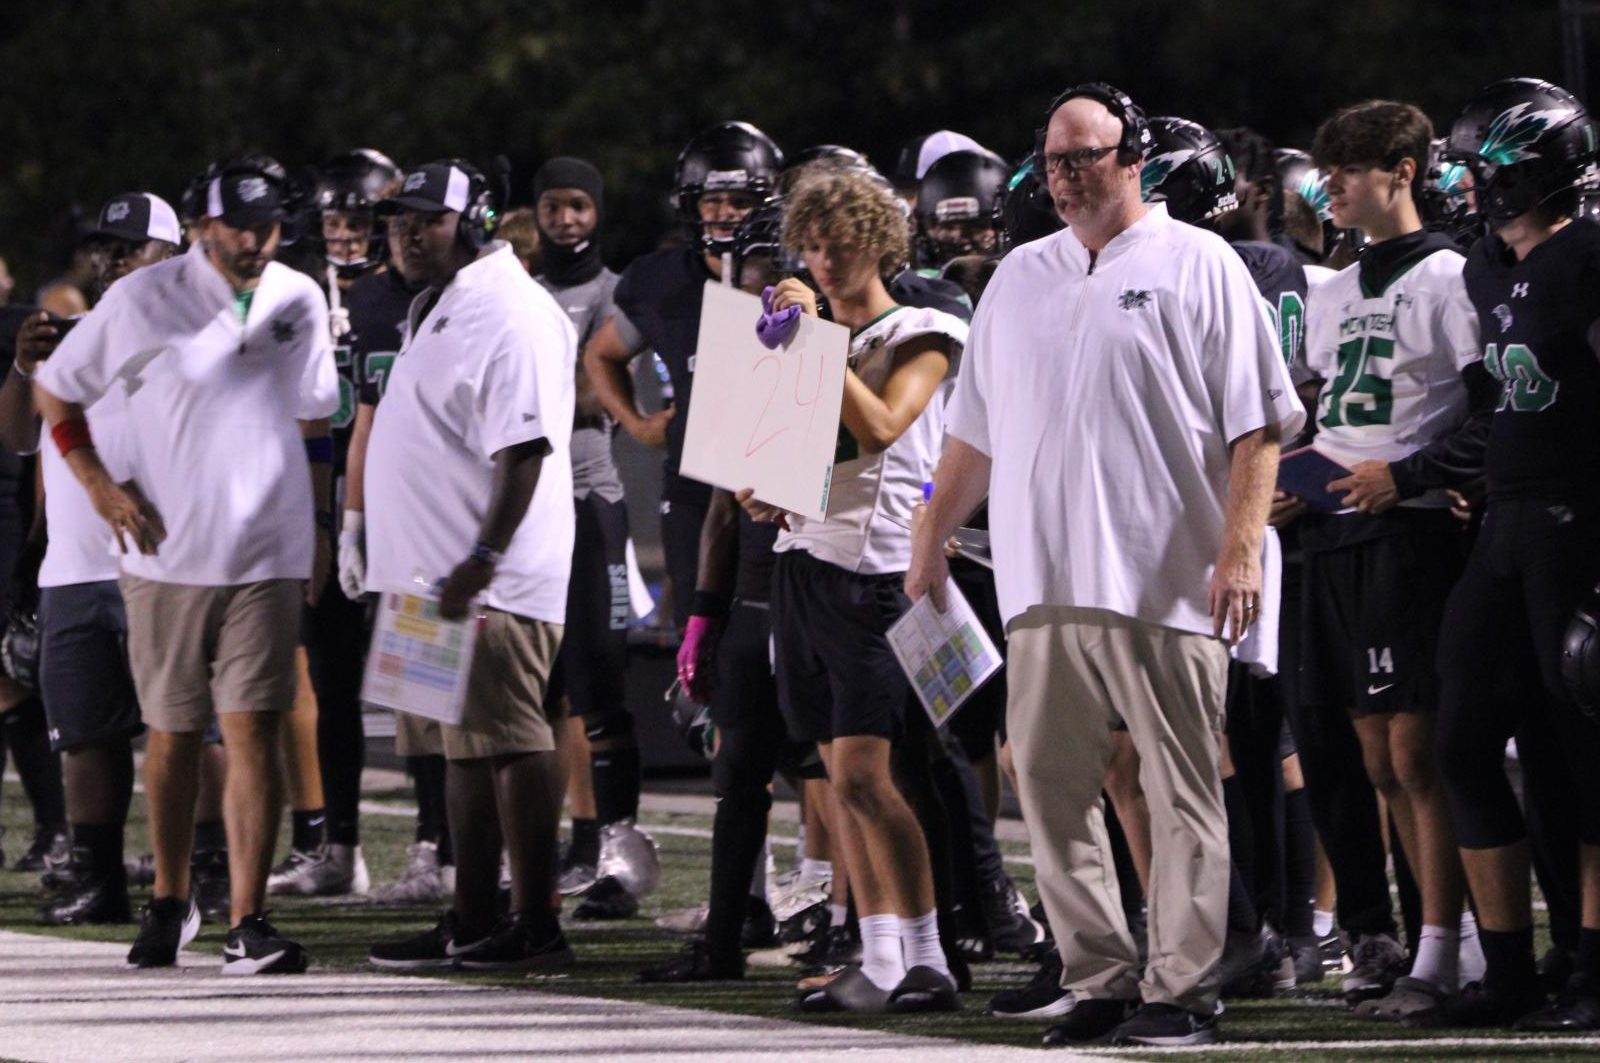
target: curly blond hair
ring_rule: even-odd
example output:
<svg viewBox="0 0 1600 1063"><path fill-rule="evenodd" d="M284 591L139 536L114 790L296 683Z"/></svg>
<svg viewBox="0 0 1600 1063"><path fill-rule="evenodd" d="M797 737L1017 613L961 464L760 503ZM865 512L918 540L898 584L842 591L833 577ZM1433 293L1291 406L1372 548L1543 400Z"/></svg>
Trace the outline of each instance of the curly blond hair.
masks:
<svg viewBox="0 0 1600 1063"><path fill-rule="evenodd" d="M784 213L782 244L797 255L808 238L819 237L843 246L864 250L877 256L880 275L887 281L905 265L909 256L909 230L905 205L887 186L862 171L808 166L795 186Z"/></svg>

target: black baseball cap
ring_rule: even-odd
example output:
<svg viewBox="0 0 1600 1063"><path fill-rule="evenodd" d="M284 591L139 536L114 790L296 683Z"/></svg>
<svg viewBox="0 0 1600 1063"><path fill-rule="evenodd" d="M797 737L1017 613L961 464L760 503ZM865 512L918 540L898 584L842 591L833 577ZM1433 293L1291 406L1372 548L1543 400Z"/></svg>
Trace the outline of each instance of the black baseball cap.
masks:
<svg viewBox="0 0 1600 1063"><path fill-rule="evenodd" d="M470 204L473 176L464 168L454 161L439 161L426 164L407 174L397 195L375 205L375 212L382 215L392 215L407 211L438 214L450 211L464 212Z"/></svg>
<svg viewBox="0 0 1600 1063"><path fill-rule="evenodd" d="M101 209L96 227L91 234L91 238L112 239L141 243L151 240L159 240L178 246L182 241L182 230L176 213L170 204L160 197L149 193L132 192L118 195L109 200Z"/></svg>
<svg viewBox="0 0 1600 1063"><path fill-rule="evenodd" d="M239 170L224 172L210 180L206 189L204 216L220 219L229 226L240 228L287 220L282 183L261 172Z"/></svg>

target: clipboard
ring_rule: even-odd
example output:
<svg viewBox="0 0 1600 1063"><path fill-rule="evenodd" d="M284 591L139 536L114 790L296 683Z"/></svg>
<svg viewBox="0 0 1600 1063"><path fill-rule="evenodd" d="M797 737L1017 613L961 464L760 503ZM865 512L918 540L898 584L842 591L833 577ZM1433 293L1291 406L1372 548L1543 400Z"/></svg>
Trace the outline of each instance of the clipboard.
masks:
<svg viewBox="0 0 1600 1063"><path fill-rule="evenodd" d="M1328 484L1351 475L1350 470L1311 446L1305 446L1283 455L1280 459L1277 477L1277 489L1300 498L1311 510L1324 513L1335 513L1350 508L1342 500L1342 496L1329 491Z"/></svg>
<svg viewBox="0 0 1600 1063"><path fill-rule="evenodd" d="M379 596L372 640L367 657L361 699L373 705L426 718L454 726L460 724L464 715L468 682L479 624L476 609L460 620L447 620L438 615L438 597L429 591L384 592Z"/></svg>

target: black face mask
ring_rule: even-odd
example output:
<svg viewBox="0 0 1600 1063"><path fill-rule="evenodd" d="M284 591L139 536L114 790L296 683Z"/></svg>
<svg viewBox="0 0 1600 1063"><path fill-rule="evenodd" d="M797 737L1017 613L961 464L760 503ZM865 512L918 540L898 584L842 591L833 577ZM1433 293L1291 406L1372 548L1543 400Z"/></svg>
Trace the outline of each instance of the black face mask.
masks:
<svg viewBox="0 0 1600 1063"><path fill-rule="evenodd" d="M569 248L558 245L541 229L542 274L553 286L565 288L586 283L598 276L603 267L597 240L599 224L588 238Z"/></svg>

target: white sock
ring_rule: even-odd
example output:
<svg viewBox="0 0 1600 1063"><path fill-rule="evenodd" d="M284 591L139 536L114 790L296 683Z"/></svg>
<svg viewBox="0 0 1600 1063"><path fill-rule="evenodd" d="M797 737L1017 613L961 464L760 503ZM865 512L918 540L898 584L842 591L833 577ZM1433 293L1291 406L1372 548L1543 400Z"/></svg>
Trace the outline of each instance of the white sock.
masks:
<svg viewBox="0 0 1600 1063"><path fill-rule="evenodd" d="M832 876L832 865L830 861L824 860L818 860L807 857L801 860L799 871L799 882L807 885L821 881L830 881Z"/></svg>
<svg viewBox="0 0 1600 1063"><path fill-rule="evenodd" d="M1424 925L1421 930L1416 954L1410 974L1414 978L1425 981L1442 990L1453 992L1457 986L1459 966L1459 943L1460 935L1458 926L1444 927Z"/></svg>
<svg viewBox="0 0 1600 1063"><path fill-rule="evenodd" d="M1327 937L1332 931L1334 923L1334 914L1328 911L1314 910L1313 921L1313 930L1317 937L1322 938Z"/></svg>
<svg viewBox="0 0 1600 1063"><path fill-rule="evenodd" d="M757 861L754 872L750 881L749 896L762 900L765 904L768 900L768 873L772 858L769 841L767 848L763 849L763 857Z"/></svg>
<svg viewBox="0 0 1600 1063"><path fill-rule="evenodd" d="M843 927L846 923L848 916L847 904L830 904L830 925L833 927Z"/></svg>
<svg viewBox="0 0 1600 1063"><path fill-rule="evenodd" d="M905 976L906 966L902 948L899 916L891 914L859 917L863 951L862 971L880 989L893 990Z"/></svg>
<svg viewBox="0 0 1600 1063"><path fill-rule="evenodd" d="M803 815L797 826L797 839L794 853L794 857L797 862L801 862L805 859L804 855L806 851L806 829Z"/></svg>
<svg viewBox="0 0 1600 1063"><path fill-rule="evenodd" d="M920 917L900 920L899 933L906 967L926 966L950 977L947 960L939 938L936 912L931 911Z"/></svg>
<svg viewBox="0 0 1600 1063"><path fill-rule="evenodd" d="M1459 936L1459 986L1464 986L1472 982L1482 980L1486 972L1486 964L1474 914L1470 911L1465 911L1461 917Z"/></svg>

